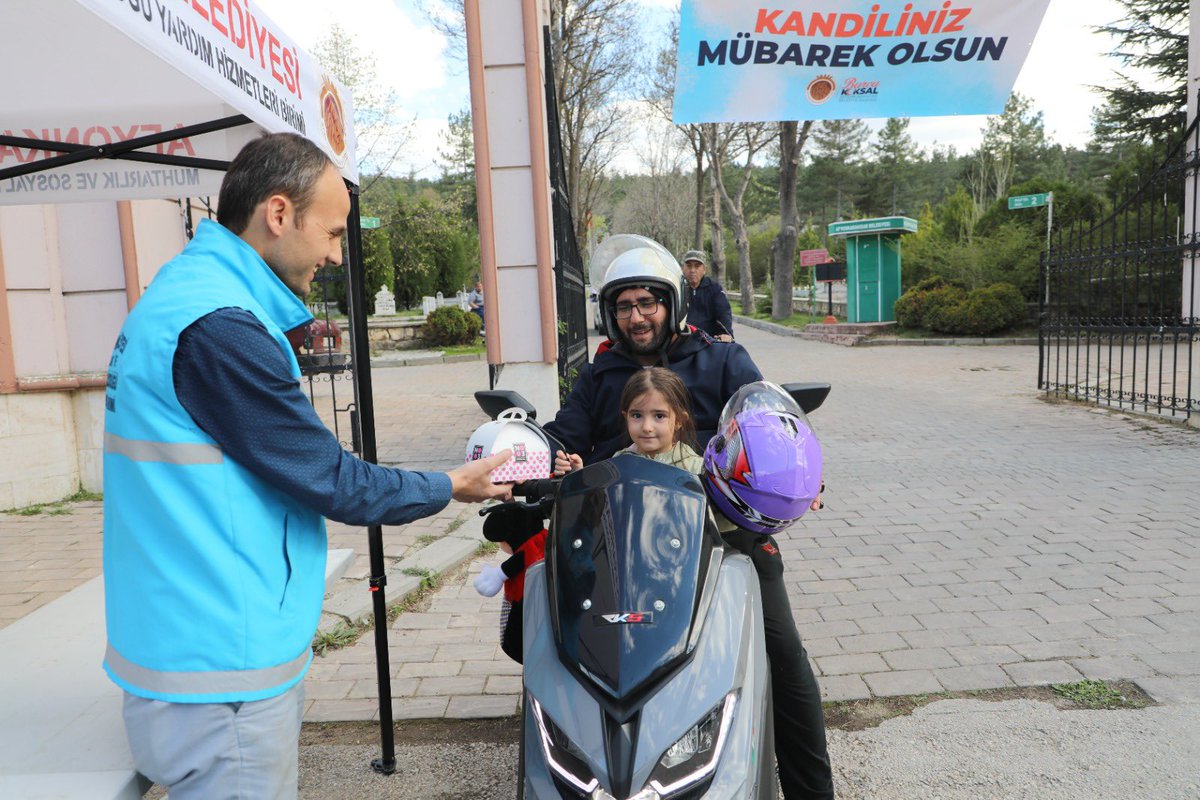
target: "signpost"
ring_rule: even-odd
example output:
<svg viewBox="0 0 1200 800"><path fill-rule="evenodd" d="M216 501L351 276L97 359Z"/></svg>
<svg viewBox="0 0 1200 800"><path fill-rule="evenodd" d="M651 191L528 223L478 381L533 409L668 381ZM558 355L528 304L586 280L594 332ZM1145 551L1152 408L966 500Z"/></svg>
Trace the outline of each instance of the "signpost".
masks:
<svg viewBox="0 0 1200 800"><path fill-rule="evenodd" d="M1009 210L1037 207L1048 205L1052 202L1052 192L1009 197L1008 206Z"/></svg>
<svg viewBox="0 0 1200 800"><path fill-rule="evenodd" d="M814 285L818 282L825 283L827 287L827 315L825 321L826 325L836 323L836 318L833 313L833 303L832 292L833 282L846 281L846 263L840 262L827 261L813 266L813 277Z"/></svg>
<svg viewBox="0 0 1200 800"><path fill-rule="evenodd" d="M381 219L378 217L364 216L360 218L361 222L361 229L377 229L381 227Z"/></svg>
<svg viewBox="0 0 1200 800"><path fill-rule="evenodd" d="M828 252L825 248L816 249L801 250L799 254L799 262L801 266L811 266L828 262L830 260Z"/></svg>
<svg viewBox="0 0 1200 800"><path fill-rule="evenodd" d="M1048 192L1019 196L1008 197L1008 210L1015 210L1045 206L1048 208L1047 236L1047 251L1049 251L1053 214L1053 192Z"/></svg>
<svg viewBox="0 0 1200 800"><path fill-rule="evenodd" d="M835 321L832 316L832 281L845 279L844 269L839 277L831 278L821 276L827 274L827 268L831 261L831 259L826 248L800 250L799 257L800 265L812 268L812 272L810 276L810 320L815 306L815 283L824 281L829 283L827 287L829 307L826 322Z"/></svg>
<svg viewBox="0 0 1200 800"><path fill-rule="evenodd" d="M1045 206L1048 210L1046 241L1046 252L1048 257L1050 248L1053 217L1053 192L1048 192L1019 196L1008 197L1008 210L1015 210ZM1045 290L1047 303L1049 301L1049 282L1047 279Z"/></svg>

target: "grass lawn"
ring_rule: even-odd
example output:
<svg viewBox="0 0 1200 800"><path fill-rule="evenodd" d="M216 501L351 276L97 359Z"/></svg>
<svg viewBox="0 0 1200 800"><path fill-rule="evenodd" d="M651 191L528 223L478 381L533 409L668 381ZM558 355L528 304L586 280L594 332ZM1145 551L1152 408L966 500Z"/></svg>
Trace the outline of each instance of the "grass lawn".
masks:
<svg viewBox="0 0 1200 800"><path fill-rule="evenodd" d="M457 345L440 348L435 348L442 350L444 355L449 356L461 355L480 354L485 352L485 345L481 342L468 345Z"/></svg>

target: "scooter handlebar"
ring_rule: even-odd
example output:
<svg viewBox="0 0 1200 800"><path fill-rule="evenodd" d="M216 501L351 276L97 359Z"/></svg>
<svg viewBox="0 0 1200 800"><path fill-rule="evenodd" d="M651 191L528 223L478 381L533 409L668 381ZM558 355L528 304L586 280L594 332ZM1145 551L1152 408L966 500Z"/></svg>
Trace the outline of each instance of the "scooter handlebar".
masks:
<svg viewBox="0 0 1200 800"><path fill-rule="evenodd" d="M512 492L514 498L523 498L532 503L556 496L562 479L546 479L527 480L513 485Z"/></svg>
<svg viewBox="0 0 1200 800"><path fill-rule="evenodd" d="M513 485L512 489L513 501L505 503L499 503L482 508L479 512L479 516L485 516L503 509L520 508L531 510L539 510L546 514L554 498L557 494L561 479L539 479L525 481Z"/></svg>

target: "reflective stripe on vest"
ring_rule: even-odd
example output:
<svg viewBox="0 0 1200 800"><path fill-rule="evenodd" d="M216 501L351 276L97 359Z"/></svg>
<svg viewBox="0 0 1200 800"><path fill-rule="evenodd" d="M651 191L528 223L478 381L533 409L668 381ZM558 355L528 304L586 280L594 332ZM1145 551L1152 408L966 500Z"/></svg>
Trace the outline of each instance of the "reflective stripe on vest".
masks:
<svg viewBox="0 0 1200 800"><path fill-rule="evenodd" d="M109 643L106 647L104 662L118 677L139 688L162 694L189 695L222 694L265 691L285 684L302 675L308 663L312 651L307 649L290 662L270 667L250 670L208 671L162 671L149 669L135 664L126 659Z"/></svg>
<svg viewBox="0 0 1200 800"><path fill-rule="evenodd" d="M127 439L106 431L104 448L107 453L122 455L138 462L155 462L188 465L218 464L223 463L223 453L216 445L205 443L178 443L144 440Z"/></svg>

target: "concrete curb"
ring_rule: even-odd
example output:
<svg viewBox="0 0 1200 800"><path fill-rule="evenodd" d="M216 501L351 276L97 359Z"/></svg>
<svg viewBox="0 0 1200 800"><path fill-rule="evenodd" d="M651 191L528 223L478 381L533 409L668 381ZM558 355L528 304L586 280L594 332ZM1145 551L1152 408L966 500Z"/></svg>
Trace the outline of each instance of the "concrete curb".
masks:
<svg viewBox="0 0 1200 800"><path fill-rule="evenodd" d="M786 326L742 316L734 314L733 318L738 324L779 335L796 337L804 331Z"/></svg>
<svg viewBox="0 0 1200 800"><path fill-rule="evenodd" d="M351 548L328 550L325 583L327 592L332 590L348 570L354 559L355 555Z"/></svg>
<svg viewBox="0 0 1200 800"><path fill-rule="evenodd" d="M437 355L418 355L411 358L376 358L371 360L371 367L375 369L427 365L433 364L454 363L484 360L486 354L478 353L479 354Z"/></svg>
<svg viewBox="0 0 1200 800"><path fill-rule="evenodd" d="M884 338L863 340L856 346L1015 346L1038 346L1038 338L1001 337L997 338L984 338L910 339L890 339Z"/></svg>
<svg viewBox="0 0 1200 800"><path fill-rule="evenodd" d="M980 338L939 338L917 339L889 338L870 338L862 339L850 346L868 347L881 346L1038 346L1038 339L1030 337L984 337ZM734 318L739 324L778 335L802 338L812 341L822 341L805 335L807 331L734 314Z"/></svg>
<svg viewBox="0 0 1200 800"><path fill-rule="evenodd" d="M387 599L389 606L402 601L411 594L419 590L426 574L441 574L454 569L473 558L479 547L485 540L482 533L483 522L475 507L469 507L456 521L462 520L458 527L409 556L390 566L388 570ZM358 624L370 620L373 613L373 601L366 580L362 579L341 589L324 602L318 631L330 631L343 623ZM422 574L405 574L406 570L419 570Z"/></svg>

